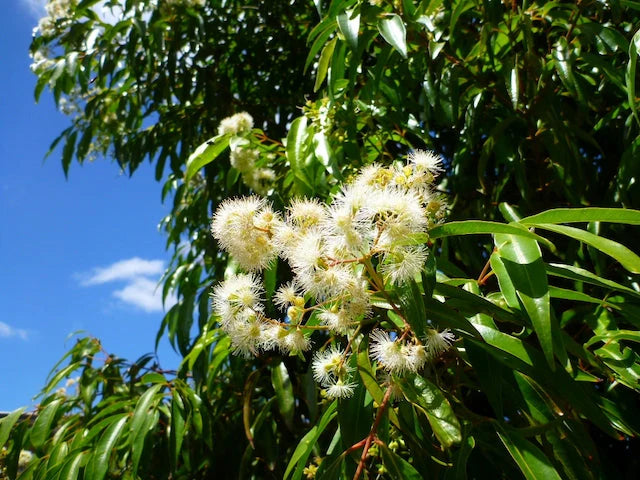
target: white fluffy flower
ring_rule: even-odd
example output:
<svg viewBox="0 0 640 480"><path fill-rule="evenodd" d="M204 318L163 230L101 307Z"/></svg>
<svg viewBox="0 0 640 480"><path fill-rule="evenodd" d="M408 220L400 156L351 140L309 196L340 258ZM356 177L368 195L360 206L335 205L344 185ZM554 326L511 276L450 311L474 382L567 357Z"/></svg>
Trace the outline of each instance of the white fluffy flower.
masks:
<svg viewBox="0 0 640 480"><path fill-rule="evenodd" d="M326 209L317 199L301 199L297 198L292 201L288 209L287 222L289 223L296 229L303 233L313 228L319 227L326 217Z"/></svg>
<svg viewBox="0 0 640 480"><path fill-rule="evenodd" d="M385 254L384 261L381 266L382 273L394 284L401 284L412 279L421 272L428 255L427 249L423 246L417 246L413 247L395 247Z"/></svg>
<svg viewBox="0 0 640 480"><path fill-rule="evenodd" d="M245 198L225 200L217 210L213 218L211 229L213 235L218 241L223 249L230 253L242 267L248 270L261 270L268 266L277 256L278 252L272 240L272 233L281 222L278 217L264 199L254 196Z"/></svg>
<svg viewBox="0 0 640 480"><path fill-rule="evenodd" d="M372 357L386 370L391 373L401 374L411 369L406 358L406 351L401 343L391 339L389 332L379 329L375 329L370 335L371 340L370 351Z"/></svg>
<svg viewBox="0 0 640 480"><path fill-rule="evenodd" d="M348 359L344 355L344 350L334 345L325 351L316 353L312 363L313 376L316 381L324 386L327 386L339 380L344 380L352 370L348 365Z"/></svg>
<svg viewBox="0 0 640 480"><path fill-rule="evenodd" d="M283 338L281 343L279 346L282 351L286 353L291 353L295 354L309 350L311 348L311 344L310 340L306 337L301 329L297 328L293 330L290 330L288 334Z"/></svg>
<svg viewBox="0 0 640 480"><path fill-rule="evenodd" d="M430 151L417 150L408 155L408 159L415 167L419 171L428 171L432 173L432 175L436 176L443 171L441 156L435 153Z"/></svg>
<svg viewBox="0 0 640 480"><path fill-rule="evenodd" d="M260 153L254 149L239 147L231 149L230 156L230 161L231 165L243 174L252 170L255 168L255 163Z"/></svg>
<svg viewBox="0 0 640 480"><path fill-rule="evenodd" d="M254 312L259 312L263 311L263 306L261 302L263 291L261 283L257 277L253 274L237 274L231 276L217 285L214 289L212 296L213 306L214 311L222 320L222 324L227 324L235 319L243 310L248 309Z"/></svg>
<svg viewBox="0 0 640 480"><path fill-rule="evenodd" d="M436 329L427 329L426 346L427 352L430 357L435 357L439 355L450 348L455 339L455 335L448 328L439 333Z"/></svg>
<svg viewBox="0 0 640 480"><path fill-rule="evenodd" d="M295 280L279 287L273 298L274 304L284 310L288 309L289 306L294 305L300 307L304 306L304 299L300 295L300 288Z"/></svg>
<svg viewBox="0 0 640 480"><path fill-rule="evenodd" d="M240 112L230 117L224 118L219 125L218 132L221 135L227 134L236 135L242 135L249 132L253 127L253 118L246 112Z"/></svg>
<svg viewBox="0 0 640 480"><path fill-rule="evenodd" d="M332 384L327 388L326 392L326 396L333 399L338 398L348 398L352 396L354 392L356 385L355 383L346 383L339 379L336 383Z"/></svg>

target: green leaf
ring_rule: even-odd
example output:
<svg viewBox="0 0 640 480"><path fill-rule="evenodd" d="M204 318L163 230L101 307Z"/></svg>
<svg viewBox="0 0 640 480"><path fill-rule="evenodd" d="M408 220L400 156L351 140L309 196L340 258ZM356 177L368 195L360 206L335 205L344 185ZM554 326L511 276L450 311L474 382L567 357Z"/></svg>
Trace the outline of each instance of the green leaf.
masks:
<svg viewBox="0 0 640 480"><path fill-rule="evenodd" d="M373 416L373 400L370 396L367 401L367 392L363 384L358 382L354 390L354 393L349 399L338 399L338 421L344 448L348 448L359 441L366 437L370 430Z"/></svg>
<svg viewBox="0 0 640 480"><path fill-rule="evenodd" d="M10 435L11 430L15 424L20 418L26 407L22 407L12 412L8 415L0 420L0 451L1 451L8 439Z"/></svg>
<svg viewBox="0 0 640 480"><path fill-rule="evenodd" d="M540 449L520 435L514 432L508 432L503 426L496 422L495 425L497 434L524 475L527 480L561 480L561 477L553 467L550 459L546 457Z"/></svg>
<svg viewBox="0 0 640 480"><path fill-rule="evenodd" d="M630 107L637 122L640 124L640 117L638 113L638 109L636 99L636 75L638 55L640 54L640 29L634 35L629 46L629 59L627 66L625 78L626 82L627 97Z"/></svg>
<svg viewBox="0 0 640 480"><path fill-rule="evenodd" d="M621 340L625 340L640 343L640 332L632 330L613 330L607 331L601 335L594 335L590 340L583 345L588 348L590 346L600 341L608 343L613 342L618 342Z"/></svg>
<svg viewBox="0 0 640 480"><path fill-rule="evenodd" d="M96 446L93 450L93 454L88 463L85 472L85 478L89 478L93 480L102 480L105 476L109 468L109 460L116 443L126 424L129 416L125 414L120 419L109 426L101 436Z"/></svg>
<svg viewBox="0 0 640 480"><path fill-rule="evenodd" d="M640 298L640 293L632 289L607 279L598 276L587 270L574 266L562 264L551 263L546 265L546 270L549 275L565 278L587 283L604 288L618 291L633 295L634 297Z"/></svg>
<svg viewBox="0 0 640 480"><path fill-rule="evenodd" d="M442 445L447 448L460 442L462 438L460 424L450 404L438 387L427 380L415 374L412 379L410 376L401 383L402 390L408 400L413 403L426 417L434 433Z"/></svg>
<svg viewBox="0 0 640 480"><path fill-rule="evenodd" d="M38 415L32 427L30 437L32 445L36 448L41 448L50 437L51 427L57 412L62 403L62 399L58 398L47 404L44 408Z"/></svg>
<svg viewBox="0 0 640 480"><path fill-rule="evenodd" d="M379 444L379 445L384 465L386 468L390 477L395 480L422 480L423 478L421 474L408 462L389 449L387 445L383 443Z"/></svg>
<svg viewBox="0 0 640 480"><path fill-rule="evenodd" d="M358 372L366 389L377 404L380 405L383 401L385 392L379 384L372 367L368 351L368 340L362 340L365 345L361 345L360 350L357 355L357 364ZM392 409L388 409L388 414L391 422L399 428L400 424L396 412Z"/></svg>
<svg viewBox="0 0 640 480"><path fill-rule="evenodd" d="M287 369L284 363L280 362L277 366L271 369L271 378L273 387L276 394L277 402L280 413L285 423L290 430L293 430L293 424L295 404L291 382Z"/></svg>
<svg viewBox="0 0 640 480"><path fill-rule="evenodd" d="M518 298L531 321L548 363L551 369L555 368L554 356L553 329L550 304L550 297L545 267L538 244L534 240L508 235L495 235L496 252L499 256L516 291Z"/></svg>
<svg viewBox="0 0 640 480"><path fill-rule="evenodd" d="M293 172L296 173L300 171L304 164L305 141L306 137L307 119L305 116L301 116L292 121L287 137L286 148L286 156Z"/></svg>
<svg viewBox="0 0 640 480"><path fill-rule="evenodd" d="M135 436L140 430L149 414L149 409L152 404L159 401L161 396L156 395L163 386L163 384L154 384L141 395L136 404L132 417L130 425L130 429L132 436Z"/></svg>
<svg viewBox="0 0 640 480"><path fill-rule="evenodd" d="M337 22L340 31L345 38L349 46L354 52L357 51L358 45L358 39L360 24L360 13L354 15L355 11L346 11L337 16Z"/></svg>
<svg viewBox="0 0 640 480"><path fill-rule="evenodd" d="M450 236L476 234L505 234L521 236L539 241L547 246L552 252L556 249L550 241L516 224L507 224L495 222L476 220L469 220L465 221L457 221L444 223L433 228L429 231L430 238L441 238Z"/></svg>
<svg viewBox="0 0 640 480"><path fill-rule="evenodd" d="M171 425L169 438L170 462L173 466L174 470L179 463L183 441L188 421L183 401L177 389L174 388L171 405Z"/></svg>
<svg viewBox="0 0 640 480"><path fill-rule="evenodd" d="M427 315L422 296L423 296L417 283L413 279L405 284L400 293L400 301L407 321L416 335L420 338L424 338L427 324Z"/></svg>
<svg viewBox="0 0 640 480"><path fill-rule="evenodd" d="M333 401L328 407L316 425L301 439L291 457L284 474L283 479L286 479L297 465L296 473L291 479L298 480L301 478L303 469L306 464L308 458L315 446L320 436L334 417L336 417L337 401Z"/></svg>
<svg viewBox="0 0 640 480"><path fill-rule="evenodd" d="M76 480L78 477L80 468L87 454L87 453L82 451L74 454L69 455L65 461L58 477L58 480Z"/></svg>
<svg viewBox="0 0 640 480"><path fill-rule="evenodd" d="M160 383L166 384L168 382L165 376L157 372L149 372L142 376L140 380L140 382L144 384L151 383L151 384Z"/></svg>
<svg viewBox="0 0 640 480"><path fill-rule="evenodd" d="M618 261L624 268L633 273L640 273L640 257L623 245L609 239L595 235L587 231L572 227L560 225L546 224L536 224L537 227L559 233L578 240L597 249Z"/></svg>
<svg viewBox="0 0 640 480"><path fill-rule="evenodd" d="M213 161L216 158L229 146L229 135L218 135L211 138L199 146L189 157L186 164L185 183L188 183L191 178L202 168Z"/></svg>
<svg viewBox="0 0 640 480"><path fill-rule="evenodd" d="M397 51L405 58L407 57L406 28L401 18L395 14L384 16L378 23L378 29L383 38Z"/></svg>
<svg viewBox="0 0 640 480"><path fill-rule="evenodd" d="M319 58L314 87L314 92L318 91L323 82L326 77L331 59L337 42L337 37L332 38L323 48Z"/></svg>
<svg viewBox="0 0 640 480"><path fill-rule="evenodd" d="M523 218L517 222L524 225L533 226L540 224L552 224L582 222L600 222L621 223L635 225L640 225L640 210L612 208L560 208L542 212L538 214Z"/></svg>

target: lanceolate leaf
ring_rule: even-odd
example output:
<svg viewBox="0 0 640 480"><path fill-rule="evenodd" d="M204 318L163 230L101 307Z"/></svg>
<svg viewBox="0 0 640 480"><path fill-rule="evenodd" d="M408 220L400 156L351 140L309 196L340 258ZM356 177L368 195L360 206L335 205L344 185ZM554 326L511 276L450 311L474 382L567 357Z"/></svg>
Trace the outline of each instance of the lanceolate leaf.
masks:
<svg viewBox="0 0 640 480"><path fill-rule="evenodd" d="M466 221L457 221L444 223L433 228L429 231L430 238L439 238L458 235L481 234L507 234L524 237L539 241L552 250L556 249L550 241L516 224L506 224L502 223L478 220L468 220Z"/></svg>
<svg viewBox="0 0 640 480"><path fill-rule="evenodd" d="M620 223L636 225L640 225L640 210L613 208L561 208L546 211L538 214L523 218L517 222L524 225L533 226L540 224L553 224L583 222L601 222Z"/></svg>
<svg viewBox="0 0 640 480"><path fill-rule="evenodd" d="M550 461L540 449L520 435L514 432L507 432L506 428L496 423L496 431L500 439L505 446L527 480L561 480L561 477L553 467Z"/></svg>
<svg viewBox="0 0 640 480"><path fill-rule="evenodd" d="M422 480L423 477L411 464L395 453L385 444L381 444L380 447L384 464L391 478L395 480Z"/></svg>
<svg viewBox="0 0 640 480"><path fill-rule="evenodd" d="M116 421L105 430L93 451L93 455L88 462L85 473L86 478L90 478L93 480L102 480L105 476L109 468L109 459L113 453L114 447L126 424L129 418L128 415L123 415L120 419Z"/></svg>
<svg viewBox="0 0 640 480"><path fill-rule="evenodd" d="M640 298L640 293L632 289L607 279L598 276L587 270L577 267L569 265L551 263L546 265L546 270L549 275L565 278L587 283L601 287L605 289L609 289L622 292Z"/></svg>
<svg viewBox="0 0 640 480"><path fill-rule="evenodd" d="M360 23L360 14L355 14L352 12L345 12L337 16L337 21L340 31L344 36L350 48L355 52L358 48L358 39Z"/></svg>
<svg viewBox="0 0 640 480"><path fill-rule="evenodd" d="M288 464L283 477L286 480L297 465L296 474L291 478L298 480L302 477L302 471L305 464L318 439L336 414L337 405L337 401L333 401L329 406L316 425L301 439L292 456Z"/></svg>
<svg viewBox="0 0 640 480"><path fill-rule="evenodd" d="M37 448L42 447L49 438L54 418L63 400L59 398L52 401L44 407L44 408L38 415L33 425L30 438L33 446Z"/></svg>
<svg viewBox="0 0 640 480"><path fill-rule="evenodd" d="M402 20L398 15L393 14L383 17L378 23L378 28L383 38L399 52L403 57L407 58L406 28Z"/></svg>
<svg viewBox="0 0 640 480"><path fill-rule="evenodd" d="M277 402L279 410L286 425L291 429L293 429L293 423L295 404L291 382L287 369L284 363L281 362L271 370L272 385L276 394Z"/></svg>
<svg viewBox="0 0 640 480"><path fill-rule="evenodd" d="M633 273L640 273L640 257L624 246L612 240L598 236L584 230L568 226L548 224L535 224L540 228L563 234L569 237L574 238L588 245L590 245L618 261L624 268Z"/></svg>
<svg viewBox="0 0 640 480"><path fill-rule="evenodd" d="M22 414L25 409L24 407L14 411L2 419L0 421L0 449L1 451L9 437L11 430Z"/></svg>
<svg viewBox="0 0 640 480"><path fill-rule="evenodd" d="M186 164L185 182L189 182L192 177L196 173L202 168L217 158L229 145L229 135L218 135L208 140L197 148L189 157Z"/></svg>
<svg viewBox="0 0 640 480"><path fill-rule="evenodd" d="M436 385L421 377L416 375L401 384L404 393L408 400L415 404L426 417L434 433L443 446L447 448L461 441L461 433L460 424L448 401Z"/></svg>
<svg viewBox="0 0 640 480"><path fill-rule="evenodd" d="M555 369L554 355L553 330L550 306L550 297L547 278L539 247L535 241L510 235L495 235L496 252L500 257L510 280L517 293L518 298L532 323L550 368Z"/></svg>

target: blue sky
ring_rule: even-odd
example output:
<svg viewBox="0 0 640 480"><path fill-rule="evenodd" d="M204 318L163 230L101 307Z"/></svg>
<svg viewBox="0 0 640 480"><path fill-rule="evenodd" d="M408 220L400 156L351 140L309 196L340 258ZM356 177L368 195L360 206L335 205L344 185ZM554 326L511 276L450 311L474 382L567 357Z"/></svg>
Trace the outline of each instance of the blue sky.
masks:
<svg viewBox="0 0 640 480"><path fill-rule="evenodd" d="M12 410L22 405L33 405L32 398L44 384L48 371L72 344L67 338L74 331L81 330L100 338L106 351L132 360L153 350L156 333L163 314L157 283L169 259L164 247L166 238L156 227L159 221L171 208L160 200L161 185L154 180L152 167L146 163L131 178L120 173L116 164L104 159L83 165L71 164L68 181L64 176L58 151L43 161L51 141L68 125L68 119L57 111L48 93L44 92L38 105L32 96L36 78L29 70L28 48L42 0L11 0L3 4L5 8L0 22L0 217L0 411ZM175 368L180 360L165 340L158 352L163 368Z"/></svg>

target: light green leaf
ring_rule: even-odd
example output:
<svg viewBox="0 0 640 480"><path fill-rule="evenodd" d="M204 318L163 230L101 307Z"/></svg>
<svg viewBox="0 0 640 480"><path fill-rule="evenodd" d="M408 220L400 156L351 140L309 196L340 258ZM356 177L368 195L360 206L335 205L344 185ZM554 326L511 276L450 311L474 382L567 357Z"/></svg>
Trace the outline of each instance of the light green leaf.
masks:
<svg viewBox="0 0 640 480"><path fill-rule="evenodd" d="M406 28L401 18L395 14L391 14L378 21L378 29L384 39L405 58L407 57Z"/></svg>
<svg viewBox="0 0 640 480"><path fill-rule="evenodd" d="M366 389L374 400L379 406L382 402L385 394L385 392L379 384L372 367L368 352L368 341L364 340L363 342L367 341L367 345L361 345L361 349L357 355L357 366L358 372ZM399 419L394 409L388 409L389 418L394 425L399 428L400 426Z"/></svg>
<svg viewBox="0 0 640 480"><path fill-rule="evenodd" d="M552 466L551 462L540 449L520 435L515 432L509 432L503 427L499 423L495 423L497 434L524 475L527 480L562 480L557 472Z"/></svg>
<svg viewBox="0 0 640 480"><path fill-rule="evenodd" d="M357 51L358 45L358 39L360 24L360 15L359 13L355 15L353 11L347 11L337 16L337 21L339 29L345 38L349 46L353 51Z"/></svg>
<svg viewBox="0 0 640 480"><path fill-rule="evenodd" d="M295 404L291 382L287 369L284 363L280 362L277 366L271 369L271 378L273 387L276 394L277 402L279 410L285 423L290 430L293 430L293 424Z"/></svg>
<svg viewBox="0 0 640 480"><path fill-rule="evenodd" d="M609 208L560 208L542 212L538 214L523 218L518 222L524 225L531 226L535 226L539 224L554 224L580 222L601 222L620 223L636 225L640 225L640 211L631 209Z"/></svg>
<svg viewBox="0 0 640 480"><path fill-rule="evenodd" d="M102 480L105 476L109 468L109 459L115 445L125 426L129 415L125 415L107 428L100 438L87 465L85 472L85 478L89 478L93 480Z"/></svg>
<svg viewBox="0 0 640 480"><path fill-rule="evenodd" d="M332 38L323 48L319 58L314 87L314 92L318 91L323 82L326 77L331 59L337 42L337 37Z"/></svg>
<svg viewBox="0 0 640 480"><path fill-rule="evenodd" d="M188 420L183 401L177 389L174 389L171 404L171 423L169 443L171 463L174 467L178 465L183 441Z"/></svg>
<svg viewBox="0 0 640 480"><path fill-rule="evenodd" d="M220 155L229 145L229 135L218 135L208 140L199 146L189 157L186 164L185 182L189 182L193 175Z"/></svg>
<svg viewBox="0 0 640 480"><path fill-rule="evenodd" d="M640 257L621 244L606 238L595 235L587 231L569 226L548 224L537 224L537 227L559 233L578 240L597 249L618 261L624 268L633 273L640 273Z"/></svg>
<svg viewBox="0 0 640 480"><path fill-rule="evenodd" d="M78 477L79 471L86 456L86 452L78 452L74 454L72 453L65 461L58 477L58 480L76 480Z"/></svg>
<svg viewBox="0 0 640 480"><path fill-rule="evenodd" d="M384 464L390 477L395 480L421 480L424 478L420 474L411 464L389 449L389 447L383 443L380 446L380 450Z"/></svg>
<svg viewBox="0 0 640 480"><path fill-rule="evenodd" d="M516 290L506 268L502 259L498 253L495 252L490 255L490 264L492 269L496 276L500 290L508 306L513 309L519 309L519 304Z"/></svg>
<svg viewBox="0 0 640 480"><path fill-rule="evenodd" d="M458 235L481 234L504 234L515 235L524 237L539 241L549 248L552 252L556 249L550 241L514 223L510 224L478 220L468 220L466 221L457 221L444 223L433 228L428 233L431 238L439 238Z"/></svg>
<svg viewBox="0 0 640 480"><path fill-rule="evenodd" d="M442 445L447 448L460 442L462 438L460 424L450 404L439 388L427 380L415 374L412 378L407 378L401 385L402 390L408 400L413 403L426 417L434 433Z"/></svg>
<svg viewBox="0 0 640 480"><path fill-rule="evenodd" d="M165 376L159 373L155 372L149 372L142 376L141 380L140 381L145 384L148 383L153 383L151 384L160 383L168 383L168 382Z"/></svg>
<svg viewBox="0 0 640 480"><path fill-rule="evenodd" d="M301 116L292 121L287 137L286 148L286 156L293 171L298 172L302 168L304 161L304 142L306 137L307 119L305 116Z"/></svg>
<svg viewBox="0 0 640 480"><path fill-rule="evenodd" d="M550 306L550 297L545 267L538 244L534 240L510 235L495 235L496 252L500 257L510 280L515 288L518 298L531 321L551 370L555 368L551 313Z"/></svg>
<svg viewBox="0 0 640 480"><path fill-rule="evenodd" d="M8 415L0 420L0 451L1 451L8 439L12 428L19 419L26 408L22 407L12 412Z"/></svg>
<svg viewBox="0 0 640 480"><path fill-rule="evenodd" d="M584 346L588 348L592 345L600 341L608 343L613 342L618 342L621 340L625 340L640 343L640 332L631 330L612 330L605 333L601 335L597 335L593 337L586 342Z"/></svg>
<svg viewBox="0 0 640 480"><path fill-rule="evenodd" d="M32 427L30 436L31 442L35 448L39 448L43 446L46 440L50 438L50 433L52 424L58 409L62 403L62 399L58 398L47 404L44 408L38 415Z"/></svg>
<svg viewBox="0 0 640 480"><path fill-rule="evenodd" d="M291 478L298 480L301 478L303 468L309 456L316 444L320 436L334 417L336 417L337 401L333 401L328 407L320 419L317 425L311 428L300 441L293 454L288 464L283 477L286 480L296 466L301 466L302 468L298 468L295 475Z"/></svg>
<svg viewBox="0 0 640 480"><path fill-rule="evenodd" d="M157 403L161 397L157 395L158 391L164 386L161 384L154 384L140 396L133 413L130 425L130 430L133 436L142 429L141 428L149 414L148 410L153 403Z"/></svg>
<svg viewBox="0 0 640 480"><path fill-rule="evenodd" d="M570 279L595 285L606 289L610 289L630 294L636 297L640 298L640 293L632 289L607 279L598 276L587 270L574 266L562 264L551 263L546 265L547 274L554 276Z"/></svg>

